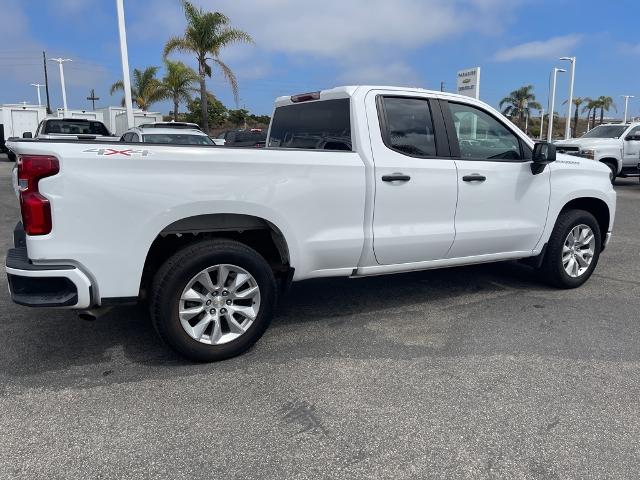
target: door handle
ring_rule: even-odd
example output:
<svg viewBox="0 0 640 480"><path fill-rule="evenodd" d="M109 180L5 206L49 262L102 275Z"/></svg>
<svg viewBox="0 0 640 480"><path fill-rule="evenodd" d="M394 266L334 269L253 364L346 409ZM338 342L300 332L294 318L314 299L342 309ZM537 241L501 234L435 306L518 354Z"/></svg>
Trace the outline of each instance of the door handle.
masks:
<svg viewBox="0 0 640 480"><path fill-rule="evenodd" d="M395 173L391 175L386 175L382 176L382 181L387 182L395 182L397 181L402 182L406 182L410 180L412 178L408 175L406 175L399 173Z"/></svg>
<svg viewBox="0 0 640 480"><path fill-rule="evenodd" d="M486 177L482 175L474 173L475 174L467 175L463 176L462 180L466 182L476 182L474 181L480 182L484 182L486 179Z"/></svg>

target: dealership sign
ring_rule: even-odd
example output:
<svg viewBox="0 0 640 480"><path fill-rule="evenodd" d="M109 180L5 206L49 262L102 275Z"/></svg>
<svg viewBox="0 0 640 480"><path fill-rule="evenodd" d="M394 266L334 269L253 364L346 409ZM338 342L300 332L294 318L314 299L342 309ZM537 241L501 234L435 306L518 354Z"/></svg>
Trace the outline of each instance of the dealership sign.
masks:
<svg viewBox="0 0 640 480"><path fill-rule="evenodd" d="M478 99L479 99L480 85L480 67L477 67L459 71L457 75L457 93L463 95Z"/></svg>

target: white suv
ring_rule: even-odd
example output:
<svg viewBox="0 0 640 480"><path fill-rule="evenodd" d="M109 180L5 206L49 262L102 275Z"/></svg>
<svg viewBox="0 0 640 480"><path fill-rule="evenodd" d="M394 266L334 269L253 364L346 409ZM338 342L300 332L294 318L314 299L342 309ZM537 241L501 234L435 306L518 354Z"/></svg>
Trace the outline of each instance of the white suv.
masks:
<svg viewBox="0 0 640 480"><path fill-rule="evenodd" d="M139 142L161 144L192 145L215 145L212 139L206 134L197 128L171 127L150 124L144 125L130 129L122 135L120 141L134 143Z"/></svg>

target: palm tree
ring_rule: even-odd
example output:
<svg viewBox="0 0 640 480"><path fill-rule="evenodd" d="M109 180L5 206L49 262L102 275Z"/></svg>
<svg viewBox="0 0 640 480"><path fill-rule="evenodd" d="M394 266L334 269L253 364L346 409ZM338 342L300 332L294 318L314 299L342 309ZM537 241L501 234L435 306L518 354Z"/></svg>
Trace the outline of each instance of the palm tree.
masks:
<svg viewBox="0 0 640 480"><path fill-rule="evenodd" d="M502 113L513 118L518 117L518 124L521 128L524 127L525 120L525 116L528 116L531 109L539 110L543 107L535 100L535 96L532 85L527 85L513 91L506 97L501 100L498 106L503 109Z"/></svg>
<svg viewBox="0 0 640 480"><path fill-rule="evenodd" d="M147 111L151 104L166 98L161 82L155 76L159 67L152 66L147 68L142 71L138 69L134 69L133 74L133 80L131 86L132 101L141 109ZM124 82L120 80L111 85L110 94L120 91L124 91ZM124 105L124 98L121 103Z"/></svg>
<svg viewBox="0 0 640 480"><path fill-rule="evenodd" d="M600 111L600 124L603 124L604 111L608 112L610 108L613 108L617 113L617 109L611 96L600 96L598 99Z"/></svg>
<svg viewBox="0 0 640 480"><path fill-rule="evenodd" d="M587 111L587 119L590 119L591 115L594 118L589 122L592 129L595 125L595 117L596 111L599 107L599 101L596 99L592 99L588 97L585 97L586 104L583 108L583 112Z"/></svg>
<svg viewBox="0 0 640 480"><path fill-rule="evenodd" d="M573 137L577 136L577 130L579 115L579 108L585 101L589 101L590 99L583 97L575 97L572 102L575 107L573 125ZM568 103L566 99L563 103L564 104Z"/></svg>
<svg viewBox="0 0 640 480"><path fill-rule="evenodd" d="M181 62L173 62L165 59L166 73L162 81L162 87L167 98L171 99L174 105L173 112L173 119L178 122L178 112L179 104L182 100L186 103L191 102L191 93L197 90L192 85L198 81L198 75L190 68Z"/></svg>
<svg viewBox="0 0 640 480"><path fill-rule="evenodd" d="M202 126L207 134L208 132L206 77L211 77L212 69L209 60L220 70L232 89L237 104L238 100L238 84L234 73L219 57L221 50L225 47L238 42L253 43L251 36L243 31L231 27L229 18L218 12L206 12L199 8L194 7L189 1L182 0L187 26L183 36L170 38L167 42L164 49L164 58L174 51L195 53L198 65L198 72L200 84L201 112Z"/></svg>

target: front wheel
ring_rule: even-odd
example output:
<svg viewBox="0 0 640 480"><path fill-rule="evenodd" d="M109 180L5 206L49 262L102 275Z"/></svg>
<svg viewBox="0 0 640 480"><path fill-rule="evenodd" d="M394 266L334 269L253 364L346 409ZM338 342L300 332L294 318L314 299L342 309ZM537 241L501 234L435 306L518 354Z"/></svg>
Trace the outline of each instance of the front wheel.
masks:
<svg viewBox="0 0 640 480"><path fill-rule="evenodd" d="M615 180L617 176L618 172L617 169L617 165L609 161L605 161L601 163L604 163L611 170L610 175L610 180L612 184L615 184Z"/></svg>
<svg viewBox="0 0 640 480"><path fill-rule="evenodd" d="M272 319L277 292L274 274L264 258L252 249L238 242L218 239L202 241L184 248L164 263L156 275L153 284L150 303L152 320L160 337L180 354L192 360L206 362L222 360L241 354L252 346L262 335Z"/></svg>
<svg viewBox="0 0 640 480"><path fill-rule="evenodd" d="M592 274L597 264L601 250L601 234L598 222L591 213L581 210L568 210L560 214L549 240L542 265L540 269L544 280L553 286L560 288L577 288L586 282Z"/></svg>

